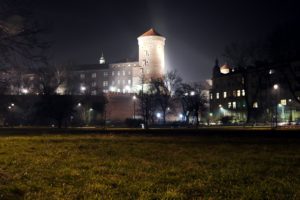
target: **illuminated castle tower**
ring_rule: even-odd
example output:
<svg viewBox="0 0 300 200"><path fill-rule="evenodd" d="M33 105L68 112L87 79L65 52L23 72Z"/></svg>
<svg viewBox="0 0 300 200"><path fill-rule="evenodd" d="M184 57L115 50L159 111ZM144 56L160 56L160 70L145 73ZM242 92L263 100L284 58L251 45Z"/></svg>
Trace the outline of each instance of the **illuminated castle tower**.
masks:
<svg viewBox="0 0 300 200"><path fill-rule="evenodd" d="M164 50L165 42L166 38L161 35L154 30L155 29L151 29L145 33L139 37L138 36L139 54L139 66L143 67L145 76L147 78L158 78L163 76L165 72L165 65Z"/></svg>

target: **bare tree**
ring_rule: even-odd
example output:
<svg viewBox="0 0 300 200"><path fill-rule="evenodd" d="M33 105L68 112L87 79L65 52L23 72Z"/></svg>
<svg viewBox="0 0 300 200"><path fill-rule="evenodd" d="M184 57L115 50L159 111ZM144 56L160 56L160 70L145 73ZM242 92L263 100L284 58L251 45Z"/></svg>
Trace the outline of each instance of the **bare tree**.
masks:
<svg viewBox="0 0 300 200"><path fill-rule="evenodd" d="M41 40L40 34L45 31L38 22L32 14L31 9L34 4L29 1L13 0L3 0L0 5L0 63L6 65L16 65L20 62L25 62L25 60L32 62L40 61L45 62L44 51L49 47L49 43Z"/></svg>
<svg viewBox="0 0 300 200"><path fill-rule="evenodd" d="M180 88L177 90L176 94L178 99L180 99L180 100L185 118L187 125L189 122L190 115L196 118L196 125L199 126L200 120L200 116L204 116L206 114L204 114L207 110L207 98L204 93L203 90L202 86L198 84L192 84L182 83Z"/></svg>

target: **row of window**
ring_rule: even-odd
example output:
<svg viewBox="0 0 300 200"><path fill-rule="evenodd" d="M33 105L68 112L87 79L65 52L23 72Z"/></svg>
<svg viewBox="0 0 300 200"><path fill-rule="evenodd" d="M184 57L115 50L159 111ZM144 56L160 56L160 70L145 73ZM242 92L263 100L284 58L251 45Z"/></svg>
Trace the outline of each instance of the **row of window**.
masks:
<svg viewBox="0 0 300 200"><path fill-rule="evenodd" d="M125 76L126 76L126 72L124 69L123 71L115 71L117 72L113 71L112 72L112 76L118 75L116 76L121 76L121 72L122 72L122 75ZM127 72L129 76L130 74L131 76L131 71L130 71Z"/></svg>
<svg viewBox="0 0 300 200"><path fill-rule="evenodd" d="M246 95L245 90L235 90L232 92L232 96L235 97L239 97L244 96ZM225 100L228 96L228 94L225 90L223 93L223 97ZM216 100L217 99L220 99L220 94L218 91L215 95ZM210 99L213 100L214 96L213 97L213 93L210 94Z"/></svg>
<svg viewBox="0 0 300 200"><path fill-rule="evenodd" d="M116 81L118 82L112 81L112 86L115 86L117 82L118 86L119 85L121 85L122 82L123 86L124 85L128 85L127 84L130 85L131 85L131 80L128 80L126 84L126 79L125 81L124 79L121 83L121 81L122 80L118 80ZM109 86L109 82L107 81L103 81L103 87L108 87ZM97 82L92 82L92 87L96 87L97 86ZM85 85L83 83L80 85Z"/></svg>
<svg viewBox="0 0 300 200"><path fill-rule="evenodd" d="M113 81L112 82L112 86L115 86L116 84L120 85L122 83L124 86L126 84L126 80L121 80L123 81L120 80L115 81L117 82ZM128 80L127 83L129 85L131 85L131 80Z"/></svg>
<svg viewBox="0 0 300 200"><path fill-rule="evenodd" d="M82 74L84 73L80 74L80 78L83 79L87 78L86 77L86 74ZM97 78L97 73L92 73L91 76L91 78ZM103 72L103 76L106 77L108 76L108 72Z"/></svg>

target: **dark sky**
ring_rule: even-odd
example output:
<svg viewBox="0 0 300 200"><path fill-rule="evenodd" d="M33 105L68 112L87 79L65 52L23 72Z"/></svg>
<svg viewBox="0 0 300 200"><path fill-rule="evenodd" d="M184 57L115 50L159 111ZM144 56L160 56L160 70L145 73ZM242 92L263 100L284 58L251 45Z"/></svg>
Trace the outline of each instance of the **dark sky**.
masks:
<svg viewBox="0 0 300 200"><path fill-rule="evenodd" d="M78 0L74 1L64 0L45 0L36 2L37 14L48 20L53 26L49 38L55 42L55 61L58 63L70 61L83 64L97 63L102 51L109 62L114 62L124 58L137 56L138 52L137 37L152 27L167 38L166 43L166 63L168 70L177 69L182 77L186 80L198 80L210 78L215 58L220 58L225 46L233 42L246 41L261 37L265 35L278 25L287 21L300 19L299 8L297 1L282 0L264 1L220 0L200 1L188 0L184 1L166 0L125 0L121 1L111 0L104 1L100 0Z"/></svg>

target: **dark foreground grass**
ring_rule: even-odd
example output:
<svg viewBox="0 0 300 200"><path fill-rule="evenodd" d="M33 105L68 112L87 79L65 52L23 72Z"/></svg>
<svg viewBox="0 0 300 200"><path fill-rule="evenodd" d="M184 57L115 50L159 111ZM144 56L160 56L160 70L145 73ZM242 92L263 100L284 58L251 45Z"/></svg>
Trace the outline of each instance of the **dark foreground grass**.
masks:
<svg viewBox="0 0 300 200"><path fill-rule="evenodd" d="M171 136L97 135L44 135L42 136L24 136L0 137L0 199L300 199L300 139L290 139L259 137L184 136Z"/></svg>

